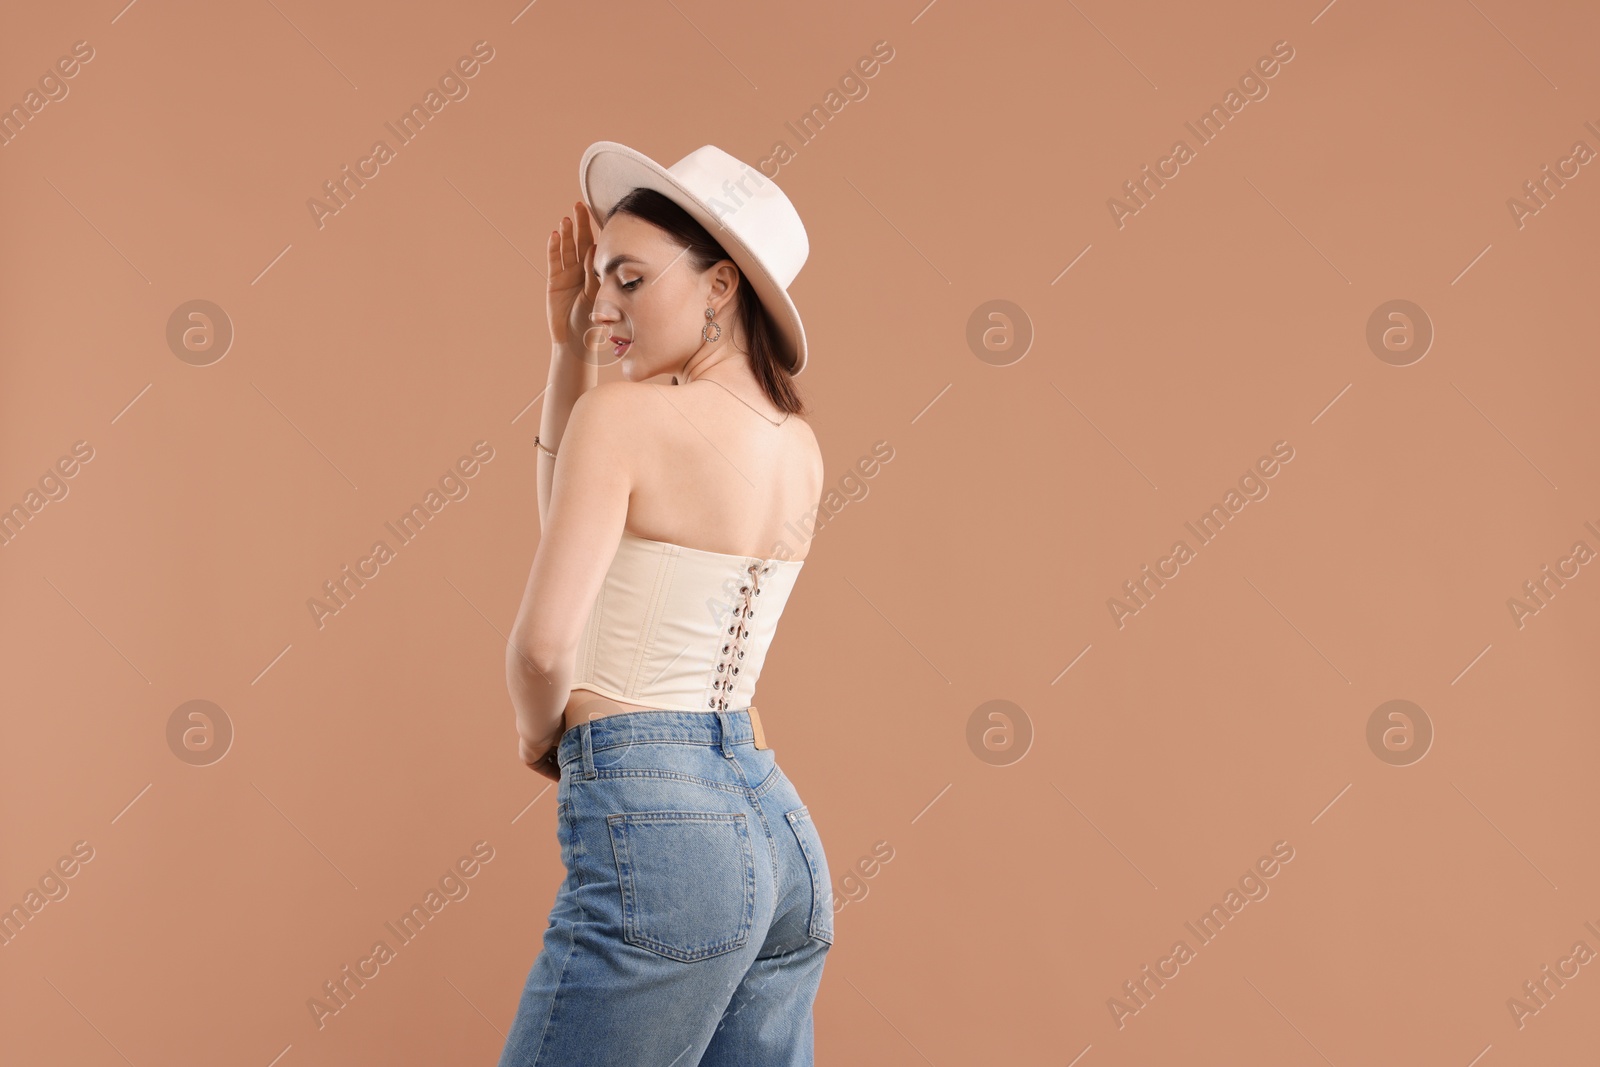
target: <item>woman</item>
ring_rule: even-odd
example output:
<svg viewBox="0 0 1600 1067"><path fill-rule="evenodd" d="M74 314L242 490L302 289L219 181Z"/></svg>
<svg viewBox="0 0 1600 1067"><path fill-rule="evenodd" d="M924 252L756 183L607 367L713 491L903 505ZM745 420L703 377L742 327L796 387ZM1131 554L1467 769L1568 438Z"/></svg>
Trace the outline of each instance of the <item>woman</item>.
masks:
<svg viewBox="0 0 1600 1067"><path fill-rule="evenodd" d="M549 238L547 309L553 352L539 435L537 484L542 534L508 649L507 668L524 763L557 782L557 832L566 871L500 1060L501 1067L812 1064L812 1007L834 931L829 871L818 833L794 786L779 768L752 702L757 676L806 554L823 485L823 461L791 379L807 361L804 330L786 290L809 252L804 228L788 199L768 178L711 145L666 168L617 143L597 142L579 164L583 201ZM597 362L618 356L623 380L597 385Z"/></svg>

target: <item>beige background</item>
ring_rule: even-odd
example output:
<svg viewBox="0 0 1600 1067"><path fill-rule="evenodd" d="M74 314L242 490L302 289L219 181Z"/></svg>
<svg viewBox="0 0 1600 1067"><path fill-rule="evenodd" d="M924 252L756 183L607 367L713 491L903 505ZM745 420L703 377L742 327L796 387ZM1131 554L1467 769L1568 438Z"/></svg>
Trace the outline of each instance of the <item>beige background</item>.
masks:
<svg viewBox="0 0 1600 1067"><path fill-rule="evenodd" d="M590 141L617 139L667 163L708 142L753 163L792 149L775 175L807 222L811 257L792 289L812 343L802 386L844 506L818 537L757 694L770 739L815 814L844 904L816 1008L820 1064L1579 1064L1600 1044L1600 963L1590 962L1519 1028L1506 1003L1582 943L1600 953L1600 870L1595 843L1600 566L1590 562L1519 629L1507 601L1600 527L1593 323L1600 178L1592 161L1519 228L1507 202L1582 142L1600 150L1595 9L1582 3L1032 4L467 4L111 3L17 7L0 35L0 103L19 102L80 39L94 55L0 152L4 204L0 505L18 504L79 440L94 454L0 552L4 708L0 904L19 904L81 840L93 854L0 953L0 1062L20 1064L493 1064L560 879L552 787L519 764L502 651L538 538L532 445L549 354L542 307L544 237L577 197L576 162ZM495 450L459 499L320 630L305 605L481 439ZM319 1031L305 1004L481 840L494 850L456 900ZM455 100L320 229L306 205L480 40L494 51ZM1422 359L1397 367L1368 347L1368 319L1392 299L1419 305L1436 335ZM168 346L168 321L191 299L214 301L235 331L224 357L196 367ZM1368 719L1396 698L1422 708L1434 734L1424 759L1393 766L1367 743ZM1185 530L1280 440L1295 454L1210 545ZM1210 945L1186 930L1281 840L1294 855ZM1281 41L1294 51L1212 144L1186 130ZM1106 602L1182 537L1196 555L1122 628ZM1182 137L1196 156L1120 229L1106 205ZM789 128L881 42L894 51L809 144ZM1182 938L1195 956L1120 1029L1107 1003ZM188 700L212 701L234 734L185 763L167 725ZM966 338L993 299L1018 306L1033 340L980 359ZM968 732L996 699L1016 705L993 753ZM894 453L870 480L848 476L879 440Z"/></svg>

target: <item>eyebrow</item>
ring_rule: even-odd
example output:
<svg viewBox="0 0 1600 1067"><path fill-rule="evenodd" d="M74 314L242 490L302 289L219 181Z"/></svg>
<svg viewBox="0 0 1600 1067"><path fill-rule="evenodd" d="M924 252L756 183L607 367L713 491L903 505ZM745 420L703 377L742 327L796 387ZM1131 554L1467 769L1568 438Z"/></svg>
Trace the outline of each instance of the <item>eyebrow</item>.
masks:
<svg viewBox="0 0 1600 1067"><path fill-rule="evenodd" d="M606 266L603 271L598 269L594 272L596 277L602 277L607 273L613 273L621 264L631 263L643 265L644 261L627 254L622 254L612 259Z"/></svg>

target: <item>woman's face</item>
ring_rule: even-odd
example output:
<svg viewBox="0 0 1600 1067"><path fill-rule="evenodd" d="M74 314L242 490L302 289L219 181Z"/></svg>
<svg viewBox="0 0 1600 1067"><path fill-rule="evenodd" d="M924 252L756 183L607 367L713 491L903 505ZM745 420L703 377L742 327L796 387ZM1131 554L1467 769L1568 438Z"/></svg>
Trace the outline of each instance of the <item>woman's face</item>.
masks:
<svg viewBox="0 0 1600 1067"><path fill-rule="evenodd" d="M731 260L698 275L688 262L687 251L654 225L631 215L617 212L597 235L593 264L600 281L592 316L594 325L588 347L603 364L617 357L623 378L638 382L660 375L679 372L701 345L706 306L731 306L726 299ZM727 329L725 317L719 309L716 320Z"/></svg>

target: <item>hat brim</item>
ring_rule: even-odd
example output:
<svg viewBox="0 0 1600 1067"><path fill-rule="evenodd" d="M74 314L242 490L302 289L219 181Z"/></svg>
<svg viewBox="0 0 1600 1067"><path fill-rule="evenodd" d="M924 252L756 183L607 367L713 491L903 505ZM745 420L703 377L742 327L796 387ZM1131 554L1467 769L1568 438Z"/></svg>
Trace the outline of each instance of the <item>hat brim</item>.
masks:
<svg viewBox="0 0 1600 1067"><path fill-rule="evenodd" d="M783 357L792 376L802 373L807 361L807 345L803 323L795 304L784 287L779 285L751 249L663 166L638 151L616 142L600 141L589 146L580 162L579 184L585 204L598 224L607 217L618 201L634 188L651 188L675 201L708 230L735 262L778 328Z"/></svg>

